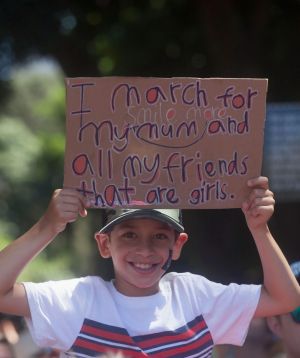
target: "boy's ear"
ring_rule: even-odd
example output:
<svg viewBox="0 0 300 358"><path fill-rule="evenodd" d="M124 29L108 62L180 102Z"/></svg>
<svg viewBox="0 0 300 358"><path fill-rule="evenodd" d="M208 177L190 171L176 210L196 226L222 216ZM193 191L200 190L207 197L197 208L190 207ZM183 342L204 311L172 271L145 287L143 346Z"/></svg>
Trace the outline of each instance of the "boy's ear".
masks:
<svg viewBox="0 0 300 358"><path fill-rule="evenodd" d="M98 250L100 254L103 258L107 258L111 257L109 246L109 239L110 239L108 234L100 233L96 233L94 237L95 237L96 243L97 241Z"/></svg>
<svg viewBox="0 0 300 358"><path fill-rule="evenodd" d="M187 242L188 238L188 235L185 233L180 233L176 240L174 244L173 249L172 259L175 260L179 259L183 245Z"/></svg>

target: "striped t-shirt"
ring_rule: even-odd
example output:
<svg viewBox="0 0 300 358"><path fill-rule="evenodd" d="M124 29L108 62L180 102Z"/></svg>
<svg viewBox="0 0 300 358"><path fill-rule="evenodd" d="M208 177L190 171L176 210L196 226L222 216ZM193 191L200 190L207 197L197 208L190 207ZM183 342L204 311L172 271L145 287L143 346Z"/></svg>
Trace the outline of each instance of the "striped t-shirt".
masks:
<svg viewBox="0 0 300 358"><path fill-rule="evenodd" d="M83 278L37 284L24 282L28 298L32 317L28 324L33 338L38 345L55 348L64 352L61 357L97 357L109 352L122 352L125 357L181 357L210 357L214 344L229 344L242 345L246 336L248 327L257 305L260 293L260 285L224 285L212 282L201 276L188 273L168 273L161 279L159 292L151 296L141 297L126 297L116 290L112 281L108 282L93 276Z"/></svg>

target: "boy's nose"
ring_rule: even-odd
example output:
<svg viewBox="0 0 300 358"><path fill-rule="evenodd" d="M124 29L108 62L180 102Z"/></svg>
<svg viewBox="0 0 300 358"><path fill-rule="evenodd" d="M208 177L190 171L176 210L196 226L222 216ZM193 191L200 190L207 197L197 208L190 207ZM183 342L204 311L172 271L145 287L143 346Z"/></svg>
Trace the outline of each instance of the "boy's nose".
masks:
<svg viewBox="0 0 300 358"><path fill-rule="evenodd" d="M136 251L138 253L140 253L146 255L153 252L153 244L152 246L151 240L147 239L140 239L137 244Z"/></svg>

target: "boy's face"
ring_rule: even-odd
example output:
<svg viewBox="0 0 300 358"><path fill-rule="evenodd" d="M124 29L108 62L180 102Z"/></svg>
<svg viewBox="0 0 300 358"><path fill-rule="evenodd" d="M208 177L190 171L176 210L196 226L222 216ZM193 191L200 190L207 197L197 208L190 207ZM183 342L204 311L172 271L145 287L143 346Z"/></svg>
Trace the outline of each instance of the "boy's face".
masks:
<svg viewBox="0 0 300 358"><path fill-rule="evenodd" d="M167 225L159 221L150 219L131 219L123 222L115 226L109 234L102 234L98 233L95 237L97 241L99 250L101 255L106 258L111 257L113 262L115 274L115 285L119 292L128 296L146 296L158 292L159 285L159 281L165 271L162 268L167 261L171 253L173 260L178 259L182 248L188 237L186 233L176 234L174 230Z"/></svg>

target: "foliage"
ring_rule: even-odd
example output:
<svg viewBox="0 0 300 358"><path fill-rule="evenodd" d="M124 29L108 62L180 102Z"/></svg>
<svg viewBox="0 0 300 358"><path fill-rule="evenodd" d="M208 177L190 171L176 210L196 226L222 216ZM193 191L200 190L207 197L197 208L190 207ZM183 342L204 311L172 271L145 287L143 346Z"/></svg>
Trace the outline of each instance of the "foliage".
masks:
<svg viewBox="0 0 300 358"><path fill-rule="evenodd" d="M1 148L0 159L0 169L2 181L2 186L5 185L3 180L7 179L7 186L10 183L19 183L27 180L32 175L33 169L33 164L39 154L41 148L39 141L25 124L18 119L11 117L2 117L0 124L0 144Z"/></svg>
<svg viewBox="0 0 300 358"><path fill-rule="evenodd" d="M43 212L49 199L54 180L49 173L51 169L53 174L57 171L61 180L64 148L64 135L62 131L64 100L64 88L61 73L52 68L51 72L47 66L43 72L39 66L25 66L14 71L11 83L11 94L2 110L0 117L0 178L1 198L0 203L1 227L0 242L2 247L26 230ZM23 278L44 278L55 270L56 273L69 271L65 254L54 261L47 261L47 257L40 256L25 273ZM57 277L62 277L58 273Z"/></svg>
<svg viewBox="0 0 300 358"><path fill-rule="evenodd" d="M1 227L0 238L1 249L26 230L42 215L46 208L53 190L62 186L63 176L63 163L65 142L64 129L65 94L64 79L59 67L52 62L43 60L18 67L13 71L11 81L11 95L6 102L0 115L0 191L1 195L0 206ZM94 236L90 228L79 220L72 228L68 228L48 250L37 257L26 269L19 279L38 281L53 278L59 279L93 271L93 262L96 255L94 243L88 239Z"/></svg>
<svg viewBox="0 0 300 358"><path fill-rule="evenodd" d="M0 156L1 198L9 204L7 210L1 213L1 219L12 221L22 226L26 223L31 222L41 214L41 208L49 199L55 176L49 176L49 169L54 175L57 171L61 180L64 148L64 133L62 132L64 117L62 109L64 105L64 88L61 73L53 71L33 71L34 65L16 69L12 76L11 87L11 95L3 108L0 117L0 143L1 151ZM31 210L27 209L29 201L32 203ZM43 189L39 193L38 188Z"/></svg>

